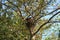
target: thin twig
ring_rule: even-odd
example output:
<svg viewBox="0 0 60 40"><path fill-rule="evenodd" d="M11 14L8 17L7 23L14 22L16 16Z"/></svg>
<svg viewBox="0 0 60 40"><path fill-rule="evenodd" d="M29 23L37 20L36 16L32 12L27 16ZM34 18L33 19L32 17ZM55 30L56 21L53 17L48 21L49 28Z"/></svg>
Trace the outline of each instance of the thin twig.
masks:
<svg viewBox="0 0 60 40"><path fill-rule="evenodd" d="M21 16L23 20L24 18L22 16L22 14L19 7L8 0L7 0L8 2L17 8L20 14L20 18Z"/></svg>
<svg viewBox="0 0 60 40"><path fill-rule="evenodd" d="M49 2L45 4L42 8L44 7L44 8L51 3L52 0L49 1ZM34 13L36 10L39 10L40 3L39 5L36 9L35 11L34 9ZM34 16L34 18L39 15L40 14L38 14ZM40 9L40 11L41 11L41 10Z"/></svg>
<svg viewBox="0 0 60 40"><path fill-rule="evenodd" d="M47 22L50 23L60 23L60 21L49 21L51 22Z"/></svg>

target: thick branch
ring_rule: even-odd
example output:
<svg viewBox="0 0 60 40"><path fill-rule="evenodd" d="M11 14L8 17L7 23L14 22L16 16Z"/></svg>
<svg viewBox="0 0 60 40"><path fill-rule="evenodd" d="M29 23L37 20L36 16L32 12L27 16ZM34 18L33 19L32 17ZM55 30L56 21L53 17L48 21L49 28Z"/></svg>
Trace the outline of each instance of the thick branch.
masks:
<svg viewBox="0 0 60 40"><path fill-rule="evenodd" d="M37 31L33 34L33 36L45 25L55 16L59 13L60 13L60 11L58 12L51 17L50 18L48 21L41 25Z"/></svg>
<svg viewBox="0 0 60 40"><path fill-rule="evenodd" d="M31 40L32 36L32 33L29 27L27 27L30 33L30 39L28 40Z"/></svg>
<svg viewBox="0 0 60 40"><path fill-rule="evenodd" d="M52 12L54 12L60 9L60 8L58 8L49 13L45 15L46 16L52 14L54 13ZM37 22L40 18L44 17L44 15L41 16L37 18L38 19L34 21Z"/></svg>

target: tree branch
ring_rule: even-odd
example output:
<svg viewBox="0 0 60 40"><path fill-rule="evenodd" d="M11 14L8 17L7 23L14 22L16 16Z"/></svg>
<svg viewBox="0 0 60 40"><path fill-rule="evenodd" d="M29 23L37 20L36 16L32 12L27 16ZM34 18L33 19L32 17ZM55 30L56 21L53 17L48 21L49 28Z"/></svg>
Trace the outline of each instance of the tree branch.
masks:
<svg viewBox="0 0 60 40"><path fill-rule="evenodd" d="M25 10L27 13L28 14L29 13L28 17L31 16L32 16L30 12L28 11L30 11L30 7L28 5L28 8L25 4L25 1L23 4L25 8Z"/></svg>
<svg viewBox="0 0 60 40"><path fill-rule="evenodd" d="M55 16L59 13L60 13L60 11L58 12L51 17L50 18L48 21L41 25L38 29L33 35L33 36L45 25Z"/></svg>
<svg viewBox="0 0 60 40"><path fill-rule="evenodd" d="M9 8L10 8L12 7L0 2L0 4L4 5ZM11 9L14 10L16 12L13 8Z"/></svg>
<svg viewBox="0 0 60 40"><path fill-rule="evenodd" d="M5 4L0 2L0 4L4 5L10 8L11 7Z"/></svg>
<svg viewBox="0 0 60 40"><path fill-rule="evenodd" d="M60 9L60 8L58 8L49 13L45 15L46 16L52 14L54 13L52 12L54 12ZM44 15L41 16L37 18L38 19L34 21L37 22L40 18L44 17Z"/></svg>
<svg viewBox="0 0 60 40"><path fill-rule="evenodd" d="M50 23L60 23L60 21L49 21L51 22L47 22Z"/></svg>
<svg viewBox="0 0 60 40"><path fill-rule="evenodd" d="M22 16L22 14L19 7L8 0L7 0L8 2L17 8L20 14L20 18L21 16L23 20L24 18Z"/></svg>
<svg viewBox="0 0 60 40"><path fill-rule="evenodd" d="M52 0L51 0L45 4L42 8L45 7L50 4ZM36 10L39 10L40 3L39 5L36 9L35 11L34 9L34 13ZM34 18L39 15L40 14L38 14L34 16ZM41 11L41 10L40 9L40 11Z"/></svg>

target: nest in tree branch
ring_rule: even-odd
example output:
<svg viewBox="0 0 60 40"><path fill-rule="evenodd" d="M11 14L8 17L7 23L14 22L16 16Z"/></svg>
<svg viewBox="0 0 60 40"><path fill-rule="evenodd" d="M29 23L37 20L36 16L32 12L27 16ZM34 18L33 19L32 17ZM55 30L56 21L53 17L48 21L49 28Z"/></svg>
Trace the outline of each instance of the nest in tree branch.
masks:
<svg viewBox="0 0 60 40"><path fill-rule="evenodd" d="M33 18L26 18L26 26L31 29L34 29L35 25L34 20Z"/></svg>

